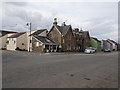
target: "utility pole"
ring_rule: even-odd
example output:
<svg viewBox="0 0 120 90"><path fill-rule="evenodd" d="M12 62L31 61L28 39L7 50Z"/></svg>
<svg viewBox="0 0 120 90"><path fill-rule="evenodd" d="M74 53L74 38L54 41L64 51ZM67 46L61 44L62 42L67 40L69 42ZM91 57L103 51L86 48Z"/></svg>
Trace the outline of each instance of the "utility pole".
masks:
<svg viewBox="0 0 120 90"><path fill-rule="evenodd" d="M29 51L30 53L30 49L31 39L31 22L26 24L28 25L26 26L29 26L30 31L30 35L28 36L30 36L29 45Z"/></svg>

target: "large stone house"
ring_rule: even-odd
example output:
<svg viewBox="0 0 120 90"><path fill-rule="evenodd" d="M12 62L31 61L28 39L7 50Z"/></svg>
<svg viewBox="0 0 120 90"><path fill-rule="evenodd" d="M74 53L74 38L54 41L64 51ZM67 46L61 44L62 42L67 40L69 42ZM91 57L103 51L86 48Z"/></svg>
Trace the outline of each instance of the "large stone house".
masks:
<svg viewBox="0 0 120 90"><path fill-rule="evenodd" d="M75 51L75 40L72 29L71 25L67 25L66 26L65 21L61 26L57 25L57 21L55 17L52 28L50 30L47 35L47 36L57 44L60 46L58 47L62 49L59 50L64 51Z"/></svg>
<svg viewBox="0 0 120 90"><path fill-rule="evenodd" d="M73 30L73 32L75 39L75 50L80 52L84 52L85 49L90 46L90 42L89 44L90 39L89 32L87 31L83 31L82 29L80 30L77 28Z"/></svg>
<svg viewBox="0 0 120 90"><path fill-rule="evenodd" d="M85 31L77 29L73 30L71 25L67 25L66 26L65 21L61 26L57 25L57 21L55 17L53 24L53 25L49 32L48 33L48 37L56 43L60 45L62 47L59 47L63 50L61 51L78 51L82 52L86 49L85 48L89 47L89 42L90 38L89 33L88 31Z"/></svg>

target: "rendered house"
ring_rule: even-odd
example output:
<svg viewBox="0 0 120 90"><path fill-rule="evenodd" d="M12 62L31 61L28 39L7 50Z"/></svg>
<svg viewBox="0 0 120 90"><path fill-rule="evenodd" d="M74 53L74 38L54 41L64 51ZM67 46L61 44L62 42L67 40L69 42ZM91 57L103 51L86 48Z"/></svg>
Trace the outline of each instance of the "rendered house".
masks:
<svg viewBox="0 0 120 90"><path fill-rule="evenodd" d="M31 43L32 37L30 37L30 35L36 32L39 34L43 36L46 36L46 31L41 33L38 33L40 31L41 32L43 30L39 31L41 30L32 30L30 34L30 31L26 32L26 39L25 37L26 41L26 50L30 52L31 50L32 52L32 41Z"/></svg>
<svg viewBox="0 0 120 90"><path fill-rule="evenodd" d="M72 29L71 25L67 25L66 26L65 21L61 26L57 25L57 20L55 17L52 28L50 30L47 35L50 39L60 46L59 48L61 48L61 51L75 51L75 40Z"/></svg>
<svg viewBox="0 0 120 90"><path fill-rule="evenodd" d="M15 50L18 46L21 50L22 49L29 51L32 51L32 43L29 42L32 40L32 37L28 36L30 35L30 31L27 32L19 33L10 34L8 38L7 39L8 44L7 45L7 50ZM39 32L39 30L32 30L31 33L32 34L36 32ZM39 35L43 36L46 36L46 32L43 32ZM42 30L41 29L41 31L42 31ZM30 38L31 38L31 39L30 40Z"/></svg>
<svg viewBox="0 0 120 90"><path fill-rule="evenodd" d="M101 46L103 47L101 47L103 51L108 50L112 51L113 49L112 48L112 44L107 40L102 40L101 42Z"/></svg>
<svg viewBox="0 0 120 90"><path fill-rule="evenodd" d="M12 33L16 33L17 32L9 31L0 30L0 49L3 48L5 48L6 50L7 46L7 38L8 36L14 34Z"/></svg>
<svg viewBox="0 0 120 90"><path fill-rule="evenodd" d="M25 40L26 36L25 32L21 32L23 33L17 33L13 34L7 38L8 42L7 46L7 50L16 50L16 48L23 49L27 50L26 49L26 38Z"/></svg>
<svg viewBox="0 0 120 90"><path fill-rule="evenodd" d="M48 29L42 29L40 30L39 30L30 35L32 38L32 51L35 52L56 52L58 48L58 45L56 44L54 44L56 43L51 40L46 36L47 30Z"/></svg>
<svg viewBox="0 0 120 90"><path fill-rule="evenodd" d="M81 29L80 31L77 27L77 29L73 30L73 32L75 39L75 50L77 51L84 52L85 49L91 45L89 43L90 39L89 32L88 31L84 31Z"/></svg>
<svg viewBox="0 0 120 90"><path fill-rule="evenodd" d="M97 38L91 37L90 38L90 46L96 48L98 50L96 51L101 51L101 40L100 42Z"/></svg>
<svg viewBox="0 0 120 90"><path fill-rule="evenodd" d="M108 39L107 41L112 44L112 50L115 51L117 50L117 43L115 41Z"/></svg>

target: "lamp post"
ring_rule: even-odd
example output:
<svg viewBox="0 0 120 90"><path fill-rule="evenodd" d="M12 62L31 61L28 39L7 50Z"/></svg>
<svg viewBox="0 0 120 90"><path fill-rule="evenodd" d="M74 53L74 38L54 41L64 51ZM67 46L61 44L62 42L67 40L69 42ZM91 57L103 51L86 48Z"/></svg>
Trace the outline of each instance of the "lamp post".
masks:
<svg viewBox="0 0 120 90"><path fill-rule="evenodd" d="M29 47L29 51L30 53L30 49L31 39L31 22L26 24L28 25L26 26L29 26L30 32L30 36Z"/></svg>

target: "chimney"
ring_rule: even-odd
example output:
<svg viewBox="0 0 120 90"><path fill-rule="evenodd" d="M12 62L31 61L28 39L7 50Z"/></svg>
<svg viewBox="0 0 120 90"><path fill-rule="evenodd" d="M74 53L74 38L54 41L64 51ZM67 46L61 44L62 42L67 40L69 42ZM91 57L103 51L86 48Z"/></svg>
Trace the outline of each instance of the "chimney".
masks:
<svg viewBox="0 0 120 90"><path fill-rule="evenodd" d="M56 25L57 25L57 18L54 18L54 20L53 24Z"/></svg>
<svg viewBox="0 0 120 90"><path fill-rule="evenodd" d="M82 30L83 32L82 27L80 31L82 32Z"/></svg>
<svg viewBox="0 0 120 90"><path fill-rule="evenodd" d="M66 26L65 21L64 23L63 21L62 26Z"/></svg>
<svg viewBox="0 0 120 90"><path fill-rule="evenodd" d="M79 32L79 28L75 28L75 30L74 28L75 32Z"/></svg>

